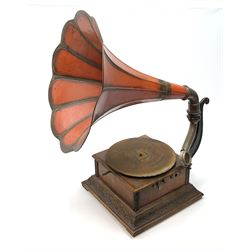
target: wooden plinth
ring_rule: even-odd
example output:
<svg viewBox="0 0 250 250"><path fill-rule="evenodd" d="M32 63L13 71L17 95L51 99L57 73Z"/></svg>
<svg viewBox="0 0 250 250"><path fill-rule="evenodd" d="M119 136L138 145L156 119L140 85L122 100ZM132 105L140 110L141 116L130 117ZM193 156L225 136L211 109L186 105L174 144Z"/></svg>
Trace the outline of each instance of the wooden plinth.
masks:
<svg viewBox="0 0 250 250"><path fill-rule="evenodd" d="M190 184L186 184L175 190L167 194L145 206L136 211L135 211L129 206L116 194L97 176L93 175L87 180L82 182L83 187L90 192L112 213L125 227L129 233L133 236L135 236L141 233L147 229L167 218L185 208L201 198L203 194L197 190L194 186Z"/></svg>

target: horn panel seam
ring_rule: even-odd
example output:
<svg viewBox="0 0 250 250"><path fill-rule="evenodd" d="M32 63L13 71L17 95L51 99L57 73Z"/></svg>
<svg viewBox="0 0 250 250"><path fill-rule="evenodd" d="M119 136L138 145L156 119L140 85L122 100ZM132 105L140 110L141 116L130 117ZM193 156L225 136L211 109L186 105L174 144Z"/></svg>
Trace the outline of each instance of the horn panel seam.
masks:
<svg viewBox="0 0 250 250"><path fill-rule="evenodd" d="M73 124L68 128L62 132L61 133L57 133L54 129L53 133L59 140L63 139L64 136L72 129L76 126L80 124L82 122L93 116L93 112L88 113L84 118L83 118L79 120L75 123ZM82 134L86 131L84 129L84 132Z"/></svg>
<svg viewBox="0 0 250 250"><path fill-rule="evenodd" d="M72 81L75 83L80 84L95 84L102 85L102 82L100 81L89 79L82 78L76 77L74 77L59 75L56 74L52 76L52 81L55 80L65 79L67 82L67 80Z"/></svg>
<svg viewBox="0 0 250 250"><path fill-rule="evenodd" d="M73 55L74 56L90 65L96 68L101 70L102 69L102 65L95 62L90 59L87 58L82 55L81 55L77 52L69 47L65 42L61 42L59 49L60 48L61 48L67 51Z"/></svg>
<svg viewBox="0 0 250 250"><path fill-rule="evenodd" d="M59 105L56 105L52 104L53 109L53 113L55 111L60 111L62 109L70 107L81 104L89 102L97 102L99 96L93 96L95 97L85 98L69 102L64 103Z"/></svg>

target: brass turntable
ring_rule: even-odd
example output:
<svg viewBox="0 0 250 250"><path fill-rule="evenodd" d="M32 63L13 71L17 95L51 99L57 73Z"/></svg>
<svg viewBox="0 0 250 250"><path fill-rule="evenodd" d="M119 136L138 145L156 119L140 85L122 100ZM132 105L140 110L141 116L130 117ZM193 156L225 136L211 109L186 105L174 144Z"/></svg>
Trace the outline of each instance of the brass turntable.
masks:
<svg viewBox="0 0 250 250"><path fill-rule="evenodd" d="M166 172L171 169L174 165L176 161L176 155L174 151L171 147L164 143L160 141L144 136L137 138L132 138L121 141L115 144L108 150L106 158L106 163L115 171L128 176L137 177L149 177L158 175Z"/></svg>

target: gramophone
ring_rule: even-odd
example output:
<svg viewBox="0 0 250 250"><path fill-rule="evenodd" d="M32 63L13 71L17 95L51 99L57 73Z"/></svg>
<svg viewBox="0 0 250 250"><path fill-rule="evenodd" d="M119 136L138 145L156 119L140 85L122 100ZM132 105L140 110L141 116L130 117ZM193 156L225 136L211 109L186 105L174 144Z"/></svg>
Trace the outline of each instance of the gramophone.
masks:
<svg viewBox="0 0 250 250"><path fill-rule="evenodd" d="M202 138L203 122L203 105L208 103L209 99L205 98L200 101L196 92L187 86L183 86L161 80L142 73L128 66L111 53L104 44L95 19L83 11L78 11L74 19L67 22L63 28L61 42L53 54L53 75L49 89L49 101L52 109L51 126L53 133L60 141L60 145L63 152L79 151L85 141L93 124L108 114L124 107L140 103L171 99L188 100L187 116L190 123L189 129L179 155L167 144L144 135L136 138L125 139L114 144L108 149L93 155L95 163L95 174L88 179L82 182L83 187L94 195L125 227L131 235L135 236L193 203L201 198L203 194L194 187L189 181L189 177L192 158L198 149Z"/></svg>

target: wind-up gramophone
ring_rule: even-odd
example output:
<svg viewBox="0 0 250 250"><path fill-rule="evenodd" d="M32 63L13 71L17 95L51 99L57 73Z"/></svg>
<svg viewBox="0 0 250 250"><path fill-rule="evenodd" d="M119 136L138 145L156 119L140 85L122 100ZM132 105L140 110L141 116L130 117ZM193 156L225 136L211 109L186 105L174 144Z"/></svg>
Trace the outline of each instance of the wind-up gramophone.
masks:
<svg viewBox="0 0 250 250"><path fill-rule="evenodd" d="M171 147L164 143L146 136L127 139L116 143L108 149L94 155L95 163L95 174L81 184L89 191L123 224L130 233L134 236L144 231L148 228L188 206L201 198L203 194L196 189L189 181L191 161L200 144L202 136L202 122L203 104L209 102L209 98L203 98L200 103L197 93L187 86L182 86L157 79L137 71L123 63L105 47L95 19L83 11L79 11L73 20L68 21L63 28L61 42L54 52L53 59L53 75L49 90L49 99L52 110L51 126L54 134L60 141L62 152L78 151L86 139L92 125L106 115L121 108L135 104L152 101L171 99L177 99L188 100L188 118L191 123L180 154L176 154Z"/></svg>

